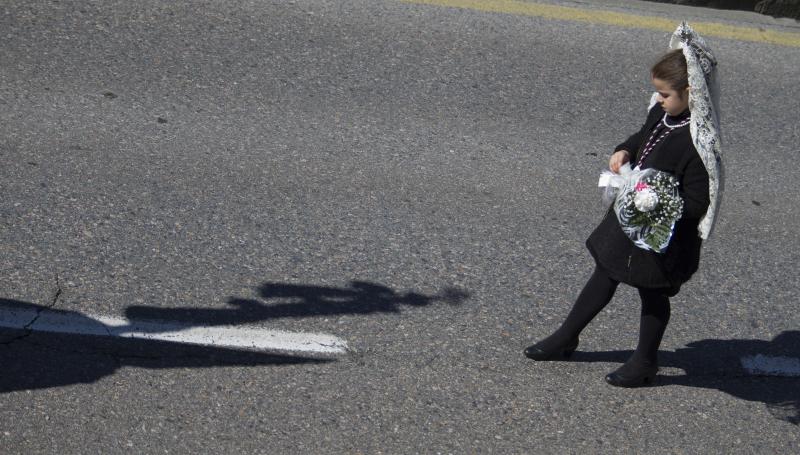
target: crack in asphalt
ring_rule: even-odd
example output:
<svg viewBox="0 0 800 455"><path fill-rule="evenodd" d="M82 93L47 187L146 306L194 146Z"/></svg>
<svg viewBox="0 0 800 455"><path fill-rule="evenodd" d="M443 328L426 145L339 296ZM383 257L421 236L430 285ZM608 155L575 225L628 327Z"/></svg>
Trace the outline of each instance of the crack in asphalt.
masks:
<svg viewBox="0 0 800 455"><path fill-rule="evenodd" d="M28 337L33 333L32 327L40 317L43 312L54 308L57 304L59 299L63 292L60 283L60 278L57 272L55 276L56 284L56 289L52 298L49 304L36 310L36 314L30 322L24 325L22 329L25 333L4 342L0 343L0 345L9 345L17 341L19 341Z"/></svg>

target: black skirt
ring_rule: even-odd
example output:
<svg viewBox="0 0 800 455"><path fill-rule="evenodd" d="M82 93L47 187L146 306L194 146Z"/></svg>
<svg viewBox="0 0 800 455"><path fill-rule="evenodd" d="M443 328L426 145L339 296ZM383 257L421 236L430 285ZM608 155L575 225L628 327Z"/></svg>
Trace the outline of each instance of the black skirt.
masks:
<svg viewBox="0 0 800 455"><path fill-rule="evenodd" d="M669 245L664 253L658 253L637 247L621 228L613 209L609 209L602 221L590 235L586 242L587 247L598 265L613 279L635 287L657 290L668 296L672 296L678 293L682 284L688 280L698 268L701 240L697 234L697 221L680 219L675 227L675 231Z"/></svg>

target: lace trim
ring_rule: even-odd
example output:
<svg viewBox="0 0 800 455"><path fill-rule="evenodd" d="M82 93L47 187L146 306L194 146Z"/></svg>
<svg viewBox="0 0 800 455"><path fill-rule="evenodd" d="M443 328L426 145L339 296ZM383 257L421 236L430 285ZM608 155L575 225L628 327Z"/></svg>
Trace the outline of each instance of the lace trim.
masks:
<svg viewBox="0 0 800 455"><path fill-rule="evenodd" d="M700 238L707 239L712 232L719 207L724 186L724 169L721 156L721 138L719 124L719 87L717 79L717 62L705 42L687 23L682 22L671 37L669 48L674 49L682 49L687 62L690 89L689 96L689 107L691 111L690 133L695 146L709 175L709 190L710 204L698 227ZM654 93L651 103L656 102Z"/></svg>

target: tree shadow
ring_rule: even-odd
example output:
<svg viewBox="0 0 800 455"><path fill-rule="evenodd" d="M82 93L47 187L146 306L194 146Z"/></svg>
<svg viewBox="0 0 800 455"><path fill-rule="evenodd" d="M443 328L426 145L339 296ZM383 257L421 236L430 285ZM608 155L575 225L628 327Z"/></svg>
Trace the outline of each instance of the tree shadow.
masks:
<svg viewBox="0 0 800 455"><path fill-rule="evenodd" d="M672 352L663 351L659 352L659 364L663 367L672 367L684 370L684 375L668 375L660 374L656 386L677 385L719 390L740 399L764 403L774 417L800 426L800 377L767 372L751 372L743 366L742 359L751 359L760 356L768 358L800 359L800 331L785 331L770 341L758 340L723 340L707 339L690 343L685 347ZM608 351L606 352L576 352L571 359L578 362L625 362L633 351Z"/></svg>
<svg viewBox="0 0 800 455"><path fill-rule="evenodd" d="M248 323L280 318L301 318L352 314L399 313L404 306L413 307L421 307L430 305L436 302L443 302L452 305L460 305L470 294L457 288L447 288L435 295L426 295L414 292L399 293L385 286L363 281L351 281L348 286L343 288L267 282L258 287L259 296L266 302L250 299L230 298L227 303L233 308L211 309L202 309L186 307L178 308L162 308L143 306L131 306L126 309L126 317L139 320L165 320L206 325L226 325Z"/></svg>

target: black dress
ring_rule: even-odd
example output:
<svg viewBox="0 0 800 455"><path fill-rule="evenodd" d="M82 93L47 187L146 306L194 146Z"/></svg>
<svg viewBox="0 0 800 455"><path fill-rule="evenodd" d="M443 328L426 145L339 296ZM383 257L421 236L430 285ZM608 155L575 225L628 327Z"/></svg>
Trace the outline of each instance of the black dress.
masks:
<svg viewBox="0 0 800 455"><path fill-rule="evenodd" d="M672 174L679 181L679 192L684 202L683 216L676 222L674 233L669 245L662 254L638 248L622 230L612 207L588 238L586 244L598 266L603 268L611 279L641 288L658 289L670 296L677 294L681 285L689 279L698 268L702 242L697 229L700 219L704 216L709 204L709 177L704 165L692 142L689 126L684 126L673 130L648 153L641 165L642 169L653 168ZM615 149L625 149L634 155L631 160L632 164L638 163L644 147L654 128L665 128L661 123L665 113L657 103L650 111L646 121L640 131L630 137ZM672 119L671 124L680 119Z"/></svg>

